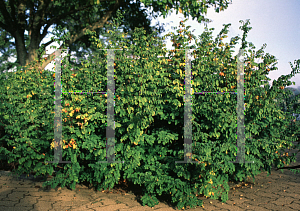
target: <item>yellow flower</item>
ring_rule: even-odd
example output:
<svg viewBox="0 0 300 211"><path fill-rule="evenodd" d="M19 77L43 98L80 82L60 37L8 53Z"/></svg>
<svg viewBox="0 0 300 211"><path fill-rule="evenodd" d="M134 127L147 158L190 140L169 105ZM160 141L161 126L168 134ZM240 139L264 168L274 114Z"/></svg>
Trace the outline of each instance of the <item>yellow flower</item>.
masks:
<svg viewBox="0 0 300 211"><path fill-rule="evenodd" d="M50 149L53 149L54 147L54 142L52 142L50 146Z"/></svg>

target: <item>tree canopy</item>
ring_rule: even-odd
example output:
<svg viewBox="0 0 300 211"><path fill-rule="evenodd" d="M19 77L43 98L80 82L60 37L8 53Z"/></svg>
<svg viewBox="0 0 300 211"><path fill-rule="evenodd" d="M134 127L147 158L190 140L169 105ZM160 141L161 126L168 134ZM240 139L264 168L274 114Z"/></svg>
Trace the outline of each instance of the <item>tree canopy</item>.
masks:
<svg viewBox="0 0 300 211"><path fill-rule="evenodd" d="M0 52L3 54L0 59L0 63L7 61L6 65L2 65L1 72L6 69L9 69L17 65L23 66L27 65L36 59L40 62L41 59L45 53L45 48L54 42L59 40L67 30L70 34L70 39L62 43L60 47L67 46L72 51L78 52L79 46L86 50L90 47L89 35L85 35L86 30L95 31L97 36L101 35L105 35L105 25L115 18L117 10L125 11L125 15L120 25L125 33L133 31L135 27L144 27L147 33L152 33L155 29L160 33L164 31L163 26L150 27L151 22L146 11L147 8L152 8L151 15L155 18L162 15L165 18L170 11L175 9L176 13L181 12L186 18L190 15L200 23L211 21L204 17L209 6L214 6L216 12L226 9L231 2L228 0L176 0L137 0L133 2L129 0L114 0L110 1L102 0L92 0L88 1L84 0L0 0ZM47 60L41 65L38 65L39 69L43 69L55 58L55 52L47 56ZM49 34L54 35L48 43L41 44L42 40ZM8 62L9 56L16 56L17 62ZM54 29L51 33L47 30L53 25ZM37 51L41 46L43 51ZM15 42L11 42L12 38L14 38ZM142 3L146 9L142 8ZM28 35L24 34L27 30Z"/></svg>

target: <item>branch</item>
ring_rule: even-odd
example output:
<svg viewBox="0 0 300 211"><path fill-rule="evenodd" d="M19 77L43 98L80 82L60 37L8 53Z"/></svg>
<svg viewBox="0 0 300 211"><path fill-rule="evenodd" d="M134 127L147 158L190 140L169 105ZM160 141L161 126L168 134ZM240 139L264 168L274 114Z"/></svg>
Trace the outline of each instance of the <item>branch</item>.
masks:
<svg viewBox="0 0 300 211"><path fill-rule="evenodd" d="M18 15L18 20L16 21L19 21L15 24L17 24L17 30L20 29L20 33L21 31L23 35L24 34L25 28L27 24L25 10L26 12L26 6L24 1L20 0L18 3L17 8L17 13L18 11L17 17Z"/></svg>
<svg viewBox="0 0 300 211"><path fill-rule="evenodd" d="M35 15L34 10L34 2L31 6L30 10L29 19L29 27L28 34L30 37L31 40L31 36L33 29L33 24ZM30 18L31 17L33 18Z"/></svg>
<svg viewBox="0 0 300 211"><path fill-rule="evenodd" d="M300 165L295 165L297 166L289 166L278 168L275 170L284 169L293 169L300 168Z"/></svg>
<svg viewBox="0 0 300 211"><path fill-rule="evenodd" d="M85 35L85 33L87 30L88 29L92 31L96 29L104 26L104 25L112 15L119 7L120 3L119 4L119 0L116 0L116 2L111 10L106 13L102 18L101 20L95 23L91 26L89 26L81 30L80 31L78 34L74 35L73 34L68 42L68 40L60 46L61 49L64 44L65 44L69 46L73 43L78 39L79 39ZM46 60L39 68L40 70L44 69L55 57L55 52L53 53L47 57L46 56Z"/></svg>
<svg viewBox="0 0 300 211"><path fill-rule="evenodd" d="M42 47L43 45L45 49L48 45L49 45L55 41L56 40L52 40L48 41L48 42L41 45Z"/></svg>
<svg viewBox="0 0 300 211"><path fill-rule="evenodd" d="M13 29L11 27L15 24L11 21L12 19L10 16L10 15L6 9L6 6L4 1L2 0L0 0L0 10L3 15L5 22L11 26L6 26L9 27L10 31L11 30Z"/></svg>
<svg viewBox="0 0 300 211"><path fill-rule="evenodd" d="M1 28L10 33L13 35L13 32L9 26L5 24L0 21L0 28Z"/></svg>
<svg viewBox="0 0 300 211"><path fill-rule="evenodd" d="M57 21L65 18L71 14L74 14L78 12L94 6L95 5L91 5L87 6L77 9L69 11L69 12L58 15L48 20L42 20L41 22L41 26L46 25L44 24L48 24L44 27L43 34L43 35L48 33L47 32L48 28L52 25Z"/></svg>
<svg viewBox="0 0 300 211"><path fill-rule="evenodd" d="M9 2L10 5L12 17L13 22L16 23L17 22L15 16L16 15L15 10L15 5L14 7L15 3L15 2L16 1L12 0Z"/></svg>
<svg viewBox="0 0 300 211"><path fill-rule="evenodd" d="M119 0L116 0L116 2L111 10L107 12L104 15L101 19L100 21L96 22L91 26L86 27L79 31L79 33L75 35L71 35L70 40L71 41L67 41L67 44L70 45L76 41L78 39L84 36L86 31L88 30L93 31L96 29L100 28L104 26L104 22L105 24L111 16L112 18L112 13L113 13L118 9L120 5Z"/></svg>
<svg viewBox="0 0 300 211"><path fill-rule="evenodd" d="M35 24L37 25L33 26L33 30L38 29L40 30L38 31L40 31L41 27L44 24L42 24L45 18L45 9L49 6L46 4L49 4L49 0L48 2L47 0L45 4L44 1L39 1L40 3L37 8L37 13L36 11L35 16L33 22L33 23L37 23ZM39 32L37 33L40 35L40 32Z"/></svg>
<svg viewBox="0 0 300 211"><path fill-rule="evenodd" d="M71 14L75 13L79 11L84 10L87 8L91 7L92 6L85 6L87 7L80 8L76 10L71 10L70 12L62 14L58 16L55 16L48 20L41 20L41 23L39 24L39 28L44 25L47 24L44 28L42 33L40 37L40 41L48 34L48 30L50 26L51 26L58 20L65 18ZM51 10L53 10L56 8L51 8Z"/></svg>

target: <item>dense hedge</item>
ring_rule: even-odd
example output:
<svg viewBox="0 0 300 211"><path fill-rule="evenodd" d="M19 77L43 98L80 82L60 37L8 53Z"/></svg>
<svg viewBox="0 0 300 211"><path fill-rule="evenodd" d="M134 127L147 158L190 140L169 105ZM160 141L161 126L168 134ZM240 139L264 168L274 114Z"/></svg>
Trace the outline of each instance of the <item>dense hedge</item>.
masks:
<svg viewBox="0 0 300 211"><path fill-rule="evenodd" d="M288 80L299 68L294 69L292 74L280 77L271 87L265 81L270 70L277 70L274 65L275 57L268 54L264 55L263 48L255 52L253 44L249 43L249 55L246 56L244 69L245 75L245 160L255 163L228 163L235 160L237 155L236 122L236 94L218 94L192 95L193 155L184 155L183 123L184 101L185 55L184 51L172 51L170 56L159 58L158 55L165 55L166 51L160 39L154 34L145 37L143 29L136 29L134 36L136 43L130 44L123 37L118 37L118 45L124 50L115 52L116 57L115 64L115 153L115 160L125 163L95 163L106 160L106 96L99 94L90 95L68 94L63 96L62 107L63 160L72 162L52 164L44 162L53 160L53 132L54 128L53 79L52 72L39 72L29 67L18 68L16 73L8 73L11 77L0 87L1 93L5 93L4 102L1 106L5 130L11 137L2 137L1 141L8 144L0 148L0 153L5 155L9 162L18 161L20 165L16 174L36 172L36 176L50 174L56 169L56 176L50 181L43 183L54 188L58 185L74 188L76 183L86 181L95 185L99 190L113 187L120 180L126 179L141 186L144 194L142 198L143 205L154 206L158 201L159 195L168 195L179 209L189 206L201 206L203 202L195 196L195 192L216 199L220 197L225 202L228 198L228 180L244 181L249 175L254 178L262 168L270 173L272 164L279 167L296 160L294 156L280 156L287 147L300 147L292 144L300 130L290 131L291 117L282 112L273 100L281 93L285 94L284 87L292 84ZM200 37L200 42L185 27L184 22L180 22L181 27L177 35L171 34L176 49L185 49L187 41L195 40L193 55L195 59L192 63L193 85L193 92L210 91L236 91L237 75L237 58L231 55L233 47L238 43L239 37L231 38L230 44L221 42L228 32L229 23L213 41L211 35L211 30L206 29ZM67 68L63 70L62 89L71 91L88 89L100 91L106 90L107 52L98 49L108 48L115 49L115 46L100 46L100 42L93 36L95 53L90 62L84 61L76 74L71 71L66 60L62 60ZM242 40L242 49L248 48L245 38L250 29L248 21L241 28L244 32ZM187 156L198 163L175 164L175 161L182 161ZM141 58L135 60L126 58L130 54L124 49L129 49ZM258 64L254 62L254 58L263 58L263 63ZM87 71L91 80L87 80Z"/></svg>

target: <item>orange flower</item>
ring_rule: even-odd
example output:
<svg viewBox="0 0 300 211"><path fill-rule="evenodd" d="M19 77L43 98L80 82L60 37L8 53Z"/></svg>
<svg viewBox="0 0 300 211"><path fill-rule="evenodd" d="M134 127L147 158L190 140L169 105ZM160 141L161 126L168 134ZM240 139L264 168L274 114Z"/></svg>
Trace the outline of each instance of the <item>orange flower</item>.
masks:
<svg viewBox="0 0 300 211"><path fill-rule="evenodd" d="M224 73L222 72L219 73L220 76L224 76Z"/></svg>

